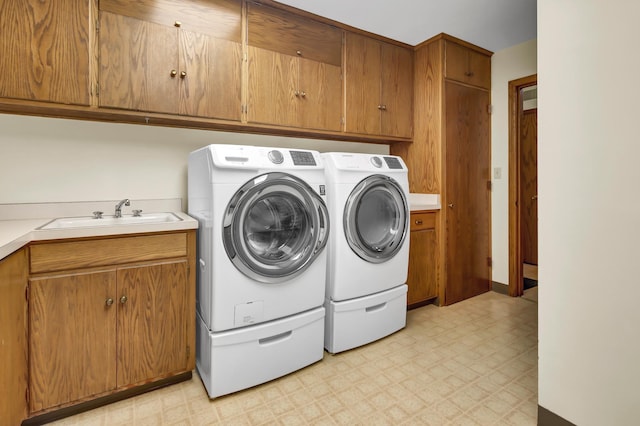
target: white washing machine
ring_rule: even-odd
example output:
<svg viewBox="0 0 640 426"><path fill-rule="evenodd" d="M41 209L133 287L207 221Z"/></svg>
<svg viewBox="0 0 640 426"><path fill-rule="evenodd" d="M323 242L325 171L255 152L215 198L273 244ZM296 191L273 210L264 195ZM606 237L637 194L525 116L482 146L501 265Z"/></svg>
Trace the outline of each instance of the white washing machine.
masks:
<svg viewBox="0 0 640 426"><path fill-rule="evenodd" d="M348 153L323 153L324 159L330 221L334 225L329 239L329 257L327 265L325 336L325 349L332 353L339 352L363 345L386 336L406 326L406 284L409 255L409 228L408 179L407 168L402 159L397 156Z"/></svg>
<svg viewBox="0 0 640 426"><path fill-rule="evenodd" d="M190 153L188 167L189 214L199 221L198 239L197 308L197 369L211 398L244 389L284 375L317 361L323 357L325 280L326 272L326 245L329 233L329 220L325 200L325 180L322 157L316 151L228 145L211 145Z"/></svg>

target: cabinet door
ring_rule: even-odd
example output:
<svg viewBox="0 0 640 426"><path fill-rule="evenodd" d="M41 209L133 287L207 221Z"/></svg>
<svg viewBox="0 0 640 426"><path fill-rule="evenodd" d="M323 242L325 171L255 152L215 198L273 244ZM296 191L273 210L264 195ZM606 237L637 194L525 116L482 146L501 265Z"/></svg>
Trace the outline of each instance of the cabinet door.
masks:
<svg viewBox="0 0 640 426"><path fill-rule="evenodd" d="M412 137L413 109L413 53L408 49L385 43L381 43L382 49L381 78L381 103L383 107L381 113L381 133L385 135L403 137Z"/></svg>
<svg viewBox="0 0 640 426"><path fill-rule="evenodd" d="M32 278L29 282L29 318L30 412L36 412L114 389L116 384L115 344L116 326L115 317L117 305L107 305L106 300L115 298L116 282L116 270Z"/></svg>
<svg viewBox="0 0 640 426"><path fill-rule="evenodd" d="M2 386L0 386L0 418L4 423L9 425L20 424L27 416L27 410L25 396L27 385L28 372L27 365L28 356L27 349L27 303L25 299L25 292L27 285L27 276L28 266L26 249L23 249L0 261L0 323L0 377L2 377Z"/></svg>
<svg viewBox="0 0 640 426"><path fill-rule="evenodd" d="M300 93L299 99L299 115L300 125L305 128L321 129L337 131L341 130L341 117L342 113L341 102L342 98L341 81L341 67L315 61L299 58L299 89Z"/></svg>
<svg viewBox="0 0 640 426"><path fill-rule="evenodd" d="M489 260L491 255L490 238L490 191L488 185L490 178L490 146L489 115L487 109L489 102L489 92L449 81L445 83L446 183L445 193L446 211L446 284L445 303L449 304L489 291L491 280Z"/></svg>
<svg viewBox="0 0 640 426"><path fill-rule="evenodd" d="M99 85L99 106L166 113L179 113L178 95L179 91L178 42L178 29L123 16L101 11L99 43L100 50Z"/></svg>
<svg viewBox="0 0 640 426"><path fill-rule="evenodd" d="M27 0L2 0L0 5L0 67L3 71L2 82L0 86L0 97L14 98L70 104L89 105L89 0L63 0L49 1Z"/></svg>
<svg viewBox="0 0 640 426"><path fill-rule="evenodd" d="M296 57L290 56L259 48L248 46L249 55L248 74L249 81L247 114L249 122L272 124L287 126L297 126L298 108L298 97L296 97L298 74L298 62Z"/></svg>
<svg viewBox="0 0 640 426"><path fill-rule="evenodd" d="M187 326L188 322L187 295L187 260L132 267L118 269L117 322L117 382L119 388L185 370L187 365L188 351Z"/></svg>
<svg viewBox="0 0 640 426"><path fill-rule="evenodd" d="M345 47L345 98L346 102L345 115L345 131L353 133L380 134L381 130L380 116L381 96L381 50L379 41L357 34L347 33Z"/></svg>
<svg viewBox="0 0 640 426"><path fill-rule="evenodd" d="M446 77L457 81L476 86L486 88L490 88L491 79L490 70L490 57L481 53L447 40L445 54L445 69Z"/></svg>
<svg viewBox="0 0 640 426"><path fill-rule="evenodd" d="M238 43L222 39L217 39L205 34L182 30L180 34L181 52L180 73L184 72L185 76L180 75L180 114L186 115L234 120L241 120L241 64L242 46Z"/></svg>
<svg viewBox="0 0 640 426"><path fill-rule="evenodd" d="M409 255L409 266L407 282L408 286L407 304L411 306L437 297L437 237L435 228L436 218L436 212L412 212L411 217L410 250Z"/></svg>

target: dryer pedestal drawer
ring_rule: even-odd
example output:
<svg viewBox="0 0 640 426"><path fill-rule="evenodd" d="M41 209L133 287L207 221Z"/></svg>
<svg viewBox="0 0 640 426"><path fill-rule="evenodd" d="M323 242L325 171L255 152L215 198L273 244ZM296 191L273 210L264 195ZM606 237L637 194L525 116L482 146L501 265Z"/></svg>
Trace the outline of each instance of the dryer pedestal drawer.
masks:
<svg viewBox="0 0 640 426"><path fill-rule="evenodd" d="M197 370L208 392L210 399L258 385L298 370L323 359L324 307L319 307L309 311L265 323L211 334L202 320L198 315L197 352Z"/></svg>
<svg viewBox="0 0 640 426"><path fill-rule="evenodd" d="M325 326L325 349L331 353L337 353L375 341L403 328L406 324L406 305L407 285L404 284L385 291L349 300L336 302L329 300L325 302L326 313Z"/></svg>

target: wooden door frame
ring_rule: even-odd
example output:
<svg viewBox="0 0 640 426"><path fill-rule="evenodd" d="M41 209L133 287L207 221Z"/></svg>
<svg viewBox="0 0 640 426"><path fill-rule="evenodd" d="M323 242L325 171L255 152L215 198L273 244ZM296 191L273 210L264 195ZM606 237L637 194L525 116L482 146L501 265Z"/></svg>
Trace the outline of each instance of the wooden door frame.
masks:
<svg viewBox="0 0 640 426"><path fill-rule="evenodd" d="M519 93L522 88L537 85L537 73L529 76L510 81L508 90L509 98L509 201L509 284L508 289L509 295L514 297L522 296L524 290L523 281L523 265L521 242L521 210L519 202L521 182L520 181L520 132L518 115L520 111L519 98Z"/></svg>

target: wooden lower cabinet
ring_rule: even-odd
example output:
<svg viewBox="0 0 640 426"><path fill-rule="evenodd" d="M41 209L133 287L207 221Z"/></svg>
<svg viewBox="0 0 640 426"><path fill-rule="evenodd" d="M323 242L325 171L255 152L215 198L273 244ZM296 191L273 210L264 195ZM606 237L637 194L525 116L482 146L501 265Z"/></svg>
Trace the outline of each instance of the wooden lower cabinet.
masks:
<svg viewBox="0 0 640 426"><path fill-rule="evenodd" d="M438 297L437 272L437 257L438 245L436 229L436 212L411 212L411 219L410 245L409 258L409 267L407 283L408 285L407 304L409 308L419 306Z"/></svg>
<svg viewBox="0 0 640 426"><path fill-rule="evenodd" d="M195 336L195 281L189 272L195 269L195 232L164 234L171 237L178 245L165 252L180 252L180 243L186 256L146 261L133 257L133 262L35 274L29 280L29 372L29 415L34 416L171 376L190 371L194 368ZM77 256L88 266L105 258L114 258L113 247L120 247L118 241L135 244L142 258L149 256L152 252L144 248L156 245L158 235L87 240L72 242L53 242L47 247L32 251L31 268L47 263L43 256L58 256L71 246L91 244L96 250L92 253L80 252Z"/></svg>
<svg viewBox="0 0 640 426"><path fill-rule="evenodd" d="M26 395L28 378L27 331L27 308L25 296L27 284L28 258L26 249L22 249L0 260L0 405L0 425L17 425L26 417L27 413Z"/></svg>

